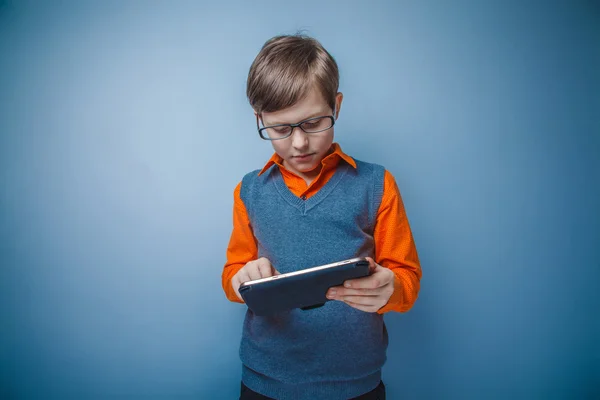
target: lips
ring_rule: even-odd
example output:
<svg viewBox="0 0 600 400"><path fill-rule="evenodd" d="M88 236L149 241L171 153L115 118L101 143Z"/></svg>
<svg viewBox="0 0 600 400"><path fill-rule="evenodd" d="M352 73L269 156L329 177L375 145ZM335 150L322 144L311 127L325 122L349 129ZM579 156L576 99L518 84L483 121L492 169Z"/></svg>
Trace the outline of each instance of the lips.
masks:
<svg viewBox="0 0 600 400"><path fill-rule="evenodd" d="M306 162L310 162L312 159L313 154L307 154L303 155L293 156L293 159L297 162L304 163Z"/></svg>
<svg viewBox="0 0 600 400"><path fill-rule="evenodd" d="M306 159L313 155L314 154L305 154L301 155L293 156L294 158L299 159Z"/></svg>

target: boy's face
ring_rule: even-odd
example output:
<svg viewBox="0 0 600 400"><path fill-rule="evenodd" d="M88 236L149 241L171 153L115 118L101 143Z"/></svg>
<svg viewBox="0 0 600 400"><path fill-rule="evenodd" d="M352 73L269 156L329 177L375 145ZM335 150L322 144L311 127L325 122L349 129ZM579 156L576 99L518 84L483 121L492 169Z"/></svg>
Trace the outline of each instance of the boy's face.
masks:
<svg viewBox="0 0 600 400"><path fill-rule="evenodd" d="M333 127L325 131L314 133L307 133L298 127L293 130L291 137L271 141L274 150L283 160L283 165L289 170L302 177L316 177L320 169L320 162L327 154L333 142L334 132ZM279 111L262 113L261 118L264 126L268 126L286 123L296 123L313 117L326 116L331 116L333 112L317 88L312 88L304 99L290 107ZM339 92L336 97L336 120L339 113L343 96Z"/></svg>

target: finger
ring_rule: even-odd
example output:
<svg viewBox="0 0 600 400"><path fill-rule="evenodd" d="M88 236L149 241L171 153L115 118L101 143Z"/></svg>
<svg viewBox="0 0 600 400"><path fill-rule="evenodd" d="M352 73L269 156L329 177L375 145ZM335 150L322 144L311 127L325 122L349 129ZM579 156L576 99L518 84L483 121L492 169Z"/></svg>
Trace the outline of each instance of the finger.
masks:
<svg viewBox="0 0 600 400"><path fill-rule="evenodd" d="M260 265L265 265L268 269L268 274L270 274L264 277L268 277L276 275L281 275L281 273L275 269L273 265L271 264L270 260L264 257L259 259L260 260L262 264Z"/></svg>
<svg viewBox="0 0 600 400"><path fill-rule="evenodd" d="M378 274L373 274L372 276L352 280L348 280L344 282L344 287L348 288L361 289L376 289L385 285L385 283Z"/></svg>
<svg viewBox="0 0 600 400"><path fill-rule="evenodd" d="M345 301L345 303L352 307L361 311L372 313L376 312L379 308L378 308L375 306L366 306L348 301Z"/></svg>
<svg viewBox="0 0 600 400"><path fill-rule="evenodd" d="M379 297L369 296L358 296L352 295L350 296L343 296L338 298L337 300L347 302L358 305L363 306L369 307L371 306L375 306L381 302L381 300Z"/></svg>
<svg viewBox="0 0 600 400"><path fill-rule="evenodd" d="M258 270L262 278L264 278L269 277L273 275L273 269L269 261L265 259L262 259L258 260Z"/></svg>
<svg viewBox="0 0 600 400"><path fill-rule="evenodd" d="M392 271L387 268L382 267L378 265L374 273L367 277L351 280L346 281L344 284L345 287L359 288L364 289L374 289L383 287L391 283L394 279L394 275Z"/></svg>
<svg viewBox="0 0 600 400"><path fill-rule="evenodd" d="M335 286L329 288L326 293L326 297L330 299L335 299L336 297L337 296L341 294L344 289L344 287L342 286Z"/></svg>
<svg viewBox="0 0 600 400"><path fill-rule="evenodd" d="M244 267L251 281L252 280L256 280L261 278L261 273L259 269L259 263L255 262L251 262Z"/></svg>
<svg viewBox="0 0 600 400"><path fill-rule="evenodd" d="M251 279L245 268L243 268L238 272L237 276L239 281L240 286L243 282L244 283L251 280Z"/></svg>
<svg viewBox="0 0 600 400"><path fill-rule="evenodd" d="M330 288L327 293L327 296L333 298L337 297L341 297L350 295L363 296L380 296L383 292L383 288L371 289L357 289L345 288L341 286L339 287Z"/></svg>

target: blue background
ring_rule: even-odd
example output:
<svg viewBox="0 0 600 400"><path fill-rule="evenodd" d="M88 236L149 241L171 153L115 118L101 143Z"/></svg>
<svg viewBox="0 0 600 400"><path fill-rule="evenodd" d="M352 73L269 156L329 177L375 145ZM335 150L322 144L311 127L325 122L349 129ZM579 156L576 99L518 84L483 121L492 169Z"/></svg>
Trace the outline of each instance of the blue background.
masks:
<svg viewBox="0 0 600 400"><path fill-rule="evenodd" d="M344 100L335 137L352 156L385 165L398 179L425 272L419 300L409 313L386 315L391 342L384 373L389 399L544 398L600 398L600 193L600 8L597 2L378 1L368 2L167 2L44 2L3 0L0 5L0 398L26 399L198 398L235 399L239 390L240 366L237 352L244 307L226 301L219 282L231 228L232 190L245 172L261 167L273 151L254 131L254 118L244 94L248 67L264 42L273 35L301 30L318 38L339 62Z"/></svg>

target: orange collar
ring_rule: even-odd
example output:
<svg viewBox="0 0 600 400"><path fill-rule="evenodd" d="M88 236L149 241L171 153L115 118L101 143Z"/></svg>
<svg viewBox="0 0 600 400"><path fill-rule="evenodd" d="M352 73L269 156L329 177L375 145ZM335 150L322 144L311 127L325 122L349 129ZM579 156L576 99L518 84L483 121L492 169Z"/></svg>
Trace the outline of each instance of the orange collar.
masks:
<svg viewBox="0 0 600 400"><path fill-rule="evenodd" d="M357 167L354 159L343 152L339 144L333 143L330 153L321 160L321 164L325 167L325 164L331 162L328 160L335 159L342 159L350 165L355 168ZM259 176L267 170L274 164L278 165L281 168L285 168L283 165L283 160L276 152L273 155L259 173Z"/></svg>

